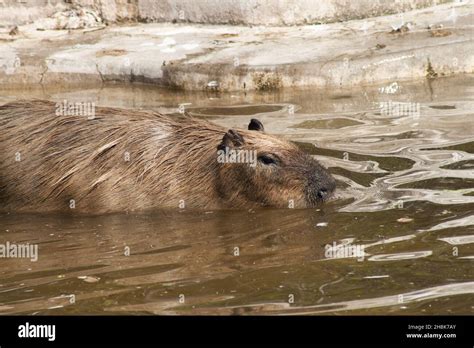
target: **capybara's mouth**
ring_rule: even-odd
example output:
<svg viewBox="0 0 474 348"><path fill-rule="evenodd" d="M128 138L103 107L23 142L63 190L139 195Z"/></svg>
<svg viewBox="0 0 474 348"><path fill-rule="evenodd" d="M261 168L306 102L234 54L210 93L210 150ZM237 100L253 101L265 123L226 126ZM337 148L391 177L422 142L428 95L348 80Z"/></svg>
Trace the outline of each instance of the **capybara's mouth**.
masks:
<svg viewBox="0 0 474 348"><path fill-rule="evenodd" d="M306 196L307 206L310 207L315 207L331 199L334 195L334 190L332 191L327 191L323 190L320 194L315 194L317 195L312 194Z"/></svg>

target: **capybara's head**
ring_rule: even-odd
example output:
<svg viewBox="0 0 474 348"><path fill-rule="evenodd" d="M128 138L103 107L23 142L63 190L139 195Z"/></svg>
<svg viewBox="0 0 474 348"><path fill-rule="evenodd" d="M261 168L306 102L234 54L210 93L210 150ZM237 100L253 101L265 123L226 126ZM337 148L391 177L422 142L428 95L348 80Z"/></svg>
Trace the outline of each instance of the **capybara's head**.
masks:
<svg viewBox="0 0 474 348"><path fill-rule="evenodd" d="M304 208L305 207L313 207L329 198L334 191L336 186L334 179L324 167L294 144L279 138L266 134L262 122L252 118L247 130L230 130L223 135L222 141L217 148L218 163L217 183L219 194L230 200L238 201L247 200L263 206Z"/></svg>

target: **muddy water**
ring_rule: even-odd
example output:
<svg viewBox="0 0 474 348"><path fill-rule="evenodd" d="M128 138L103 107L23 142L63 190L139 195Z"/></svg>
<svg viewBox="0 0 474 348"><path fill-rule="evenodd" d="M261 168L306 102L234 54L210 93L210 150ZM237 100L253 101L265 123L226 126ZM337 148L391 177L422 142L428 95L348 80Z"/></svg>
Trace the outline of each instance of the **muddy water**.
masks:
<svg viewBox="0 0 474 348"><path fill-rule="evenodd" d="M229 127L244 127L252 116L259 118L270 133L280 134L296 142L328 167L340 183L337 198L322 208L308 210L192 211L180 210L141 214L94 216L0 214L0 243L38 244L38 259L0 258L0 313L51 314L449 314L474 314L474 97L474 77L442 79L411 84L403 83L352 90L327 91L305 90L258 94L179 93L143 86L114 86L73 90L0 90L0 103L15 99L35 97L84 102L92 101L99 105L152 109L176 114L178 105L185 103L189 113Z"/></svg>

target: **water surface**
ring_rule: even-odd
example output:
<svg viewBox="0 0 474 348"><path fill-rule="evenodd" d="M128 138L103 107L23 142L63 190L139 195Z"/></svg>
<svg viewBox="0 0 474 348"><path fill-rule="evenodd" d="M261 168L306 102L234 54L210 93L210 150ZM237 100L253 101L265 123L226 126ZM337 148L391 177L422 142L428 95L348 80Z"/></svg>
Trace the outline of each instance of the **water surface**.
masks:
<svg viewBox="0 0 474 348"><path fill-rule="evenodd" d="M150 109L176 114L181 103L192 116L205 118L227 127L245 127L252 117L260 119L269 133L278 134L294 141L329 168L339 182L337 198L323 207L308 210L190 211L177 209L146 214L119 214L95 216L0 214L0 242L38 244L38 260L0 257L0 314L374 314L474 314L474 77L428 80L414 84L398 82L397 88L370 87L351 90L287 90L271 93L235 94L172 92L149 86L119 86L18 90L0 89L0 103L22 98L43 98L83 102L92 101L98 105ZM357 255L344 255L346 250L358 250Z"/></svg>

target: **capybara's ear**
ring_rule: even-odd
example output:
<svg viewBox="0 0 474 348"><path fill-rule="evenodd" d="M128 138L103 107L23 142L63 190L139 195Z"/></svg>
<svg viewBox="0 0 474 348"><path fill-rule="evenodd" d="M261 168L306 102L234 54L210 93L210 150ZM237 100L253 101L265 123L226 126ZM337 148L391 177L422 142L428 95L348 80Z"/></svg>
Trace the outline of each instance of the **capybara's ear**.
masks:
<svg viewBox="0 0 474 348"><path fill-rule="evenodd" d="M262 123L258 120L256 119L251 119L251 120L248 126L248 130L254 130L262 132L264 132L264 127Z"/></svg>
<svg viewBox="0 0 474 348"><path fill-rule="evenodd" d="M218 147L219 150L223 150L227 147L228 148L232 148L241 146L244 144L244 140L241 134L240 134L236 131L232 129L230 129L223 137L221 142Z"/></svg>

